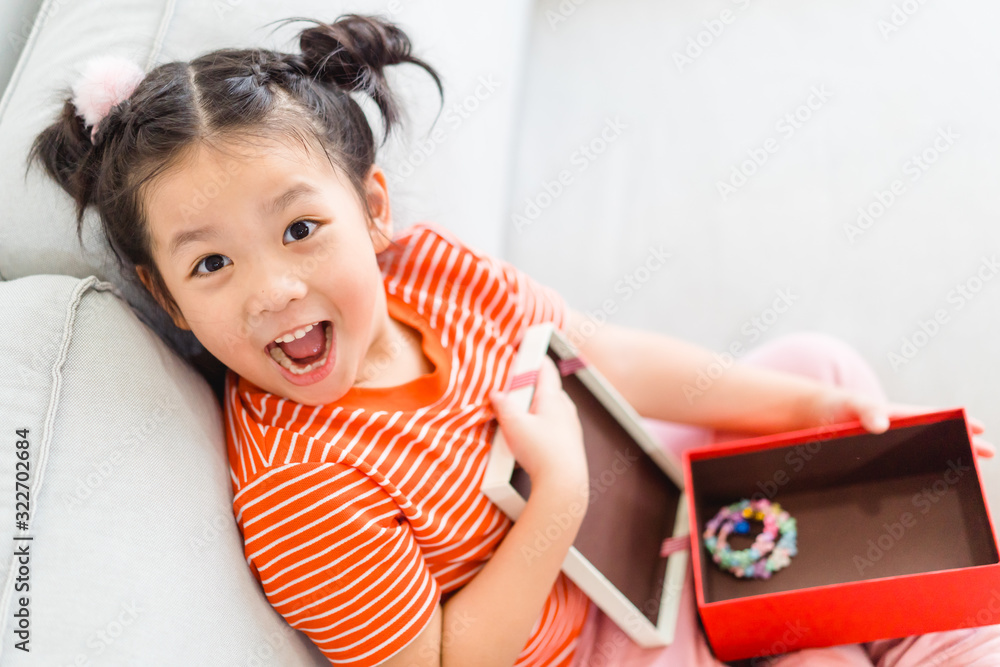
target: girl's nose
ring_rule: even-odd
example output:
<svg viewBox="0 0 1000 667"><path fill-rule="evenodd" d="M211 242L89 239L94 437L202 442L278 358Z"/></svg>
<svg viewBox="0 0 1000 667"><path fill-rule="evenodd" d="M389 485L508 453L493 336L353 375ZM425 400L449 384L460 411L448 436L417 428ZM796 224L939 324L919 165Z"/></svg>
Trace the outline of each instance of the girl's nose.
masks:
<svg viewBox="0 0 1000 667"><path fill-rule="evenodd" d="M278 312L285 308L291 300L303 298L308 290L305 283L301 277L288 270L277 271L262 269L260 279L256 281L253 294L253 306L250 312L254 315L259 315L266 312Z"/></svg>

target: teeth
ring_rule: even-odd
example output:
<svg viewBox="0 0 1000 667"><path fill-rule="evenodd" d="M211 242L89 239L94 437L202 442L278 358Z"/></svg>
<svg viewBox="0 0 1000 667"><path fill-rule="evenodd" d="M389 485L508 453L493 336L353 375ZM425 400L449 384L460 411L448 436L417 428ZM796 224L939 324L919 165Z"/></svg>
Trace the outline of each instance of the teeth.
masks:
<svg viewBox="0 0 1000 667"><path fill-rule="evenodd" d="M324 326L325 332L325 353L322 358L304 367L298 365L286 355L280 347L276 346L270 350L270 354L275 361L292 373L301 375L309 372L321 366L325 363L330 352L332 339L332 326ZM304 331L311 329L313 325L309 325ZM288 342L283 340L279 339L282 342Z"/></svg>
<svg viewBox="0 0 1000 667"><path fill-rule="evenodd" d="M306 327L299 329L292 333L287 334L274 340L275 343L286 343L296 339L300 339L318 323L314 323L306 326Z"/></svg>

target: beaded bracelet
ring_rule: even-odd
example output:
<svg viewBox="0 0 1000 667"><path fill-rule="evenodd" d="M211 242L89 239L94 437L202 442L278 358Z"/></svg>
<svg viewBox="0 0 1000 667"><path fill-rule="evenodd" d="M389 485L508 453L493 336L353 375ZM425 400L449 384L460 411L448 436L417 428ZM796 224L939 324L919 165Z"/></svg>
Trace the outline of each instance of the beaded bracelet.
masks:
<svg viewBox="0 0 1000 667"><path fill-rule="evenodd" d="M720 510L707 524L703 536L705 545L720 568L742 578L769 579L773 573L790 564L790 557L797 555L797 535L796 520L777 503L772 503L766 499L752 500L744 499ZM734 552L727 542L730 534L750 534L750 519L763 522L763 531L756 537L752 547Z"/></svg>

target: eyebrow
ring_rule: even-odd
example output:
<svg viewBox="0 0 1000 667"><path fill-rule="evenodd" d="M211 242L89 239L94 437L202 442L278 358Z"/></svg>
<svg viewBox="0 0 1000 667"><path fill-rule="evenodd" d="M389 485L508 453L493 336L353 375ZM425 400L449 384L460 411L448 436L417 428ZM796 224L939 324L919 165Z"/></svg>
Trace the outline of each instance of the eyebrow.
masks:
<svg viewBox="0 0 1000 667"><path fill-rule="evenodd" d="M272 200L261 207L261 212L266 215L272 215L283 210L299 199L309 195L318 193L312 186L306 183L298 183L290 188L285 192Z"/></svg>
<svg viewBox="0 0 1000 667"><path fill-rule="evenodd" d="M270 201L263 204L260 209L263 215L273 215L280 212L299 199L318 192L311 186L304 183L300 183L293 186L283 193ZM181 232L174 237L168 247L168 253L171 258L176 257L184 247L199 241L216 237L218 233L215 227L201 227Z"/></svg>
<svg viewBox="0 0 1000 667"><path fill-rule="evenodd" d="M169 244L168 252L171 259L177 256L184 247L195 242L208 238L214 238L217 234L217 230L213 227L200 227L177 234Z"/></svg>

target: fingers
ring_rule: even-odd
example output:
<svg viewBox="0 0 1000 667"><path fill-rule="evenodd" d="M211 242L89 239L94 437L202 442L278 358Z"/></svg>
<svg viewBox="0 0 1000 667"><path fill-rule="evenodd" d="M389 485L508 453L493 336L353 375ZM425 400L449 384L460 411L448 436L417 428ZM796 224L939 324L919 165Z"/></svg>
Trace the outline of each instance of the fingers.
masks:
<svg viewBox="0 0 1000 667"><path fill-rule="evenodd" d="M994 458L996 454L996 448L990 443L978 438L974 438L973 443L976 454L984 458Z"/></svg>
<svg viewBox="0 0 1000 667"><path fill-rule="evenodd" d="M489 397L498 421L505 421L508 410L507 400L508 398L508 394L499 390L494 390L490 392Z"/></svg>
<svg viewBox="0 0 1000 667"><path fill-rule="evenodd" d="M919 406L895 403L891 403L886 406L889 417L903 417L912 416L934 411L938 408L924 406Z"/></svg>
<svg viewBox="0 0 1000 667"><path fill-rule="evenodd" d="M969 416L968 421L971 427L973 434L980 434L984 432L984 427L983 423L979 420L973 417Z"/></svg>
<svg viewBox="0 0 1000 667"><path fill-rule="evenodd" d="M558 371L553 361L546 355L543 359L539 369L531 404L528 413L537 414L547 406L562 389L561 379ZM509 418L510 410L508 393L500 390L493 390L489 396L498 420L502 422Z"/></svg>
<svg viewBox="0 0 1000 667"><path fill-rule="evenodd" d="M903 417L917 415L935 411L941 408L925 406L917 406L905 404L891 403L887 406L889 417ZM984 424L978 419L967 414L967 419L973 435L977 435L982 434L985 430Z"/></svg>
<svg viewBox="0 0 1000 667"><path fill-rule="evenodd" d="M888 417L902 417L926 413L936 410L935 408L898 404L891 404L883 406L868 404L863 401L855 401L856 409L859 419L867 430L873 433L881 433L888 429ZM990 443L980 438L974 437L972 441L975 453L979 456L985 458L995 458L997 449ZM967 415L968 422L973 436L984 433L984 424L979 420Z"/></svg>
<svg viewBox="0 0 1000 667"><path fill-rule="evenodd" d="M547 355L545 355L540 366L537 383L529 412L536 414L562 389L561 378L552 359Z"/></svg>
<svg viewBox="0 0 1000 667"><path fill-rule="evenodd" d="M872 401L861 399L855 400L855 410L858 417L865 429L872 433L880 434L886 431L889 426L889 417L888 406L883 404Z"/></svg>
<svg viewBox="0 0 1000 667"><path fill-rule="evenodd" d="M893 403L887 406L889 416L896 417L902 417L926 413L939 409L937 408L898 404ZM994 458L996 455L996 448L990 443L980 438L974 437L972 441L974 450L977 455L984 458ZM984 433L985 427L981 421L971 416L967 415L967 419L971 432L974 436Z"/></svg>

